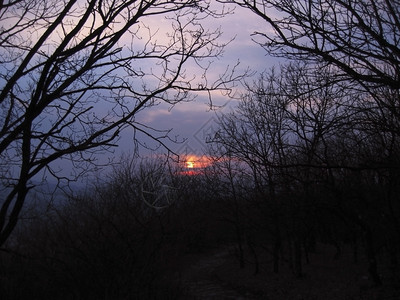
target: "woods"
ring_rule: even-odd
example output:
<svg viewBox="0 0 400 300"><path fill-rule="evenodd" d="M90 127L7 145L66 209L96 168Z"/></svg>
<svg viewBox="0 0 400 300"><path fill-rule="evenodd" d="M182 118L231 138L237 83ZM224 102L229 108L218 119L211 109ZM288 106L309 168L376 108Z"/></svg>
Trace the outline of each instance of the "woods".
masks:
<svg viewBox="0 0 400 300"><path fill-rule="evenodd" d="M376 299L362 294L362 290L377 291L378 296L399 296L400 224L400 3L396 0L378 1L356 0L235 1L219 0L229 10L215 11L209 1L67 1L64 7L22 0L4 3L0 7L0 53L2 68L0 75L0 175L2 195L0 213L0 293L11 299L23 299L32 293L43 299L186 299L189 288L175 278L180 271L180 264L188 256L228 248L237 274L251 271L253 279L267 273L284 279L290 272L292 280L305 280L318 273L316 262L346 262L349 273L358 265L368 283L344 294L350 299ZM196 164L179 157L180 161L173 160L165 139L173 139L166 128L152 128L138 121L139 114L164 102L172 106L191 100L202 91L210 99L216 90L232 97L231 111L216 111L217 130L206 137L207 148L202 159L208 162L194 170ZM279 58L279 65L252 76L236 72L236 63L217 76L212 73L213 58L220 58L229 41L223 42L221 29L208 29L203 20L214 20L231 13L235 9L247 9L266 26L253 33L254 42L270 55ZM37 177L44 183L51 176L59 187L63 181L69 183L97 167L96 156L115 147L119 137L126 127L134 130L133 146L141 145L140 134L150 137L167 151L166 159L140 160L136 155L125 157L103 178L94 176L83 189L70 191L64 198L42 205L32 205L26 200L35 188ZM152 18L166 16L167 32L161 37L152 27ZM56 164L62 158L72 162L74 172L67 177ZM255 298L268 296L269 292L245 286L244 290ZM226 286L229 279L219 277Z"/></svg>
<svg viewBox="0 0 400 300"><path fill-rule="evenodd" d="M215 78L209 78L210 60L220 56L224 46L230 41L222 42L221 30L208 28L200 21L209 18L217 18L228 12L210 11L208 1L97 1L32 1L18 0L4 2L0 7L0 55L1 59L0 92L0 177L3 194L0 212L0 246L4 244L14 229L29 190L40 180L73 181L100 165L98 156L114 150L122 133L131 130L134 136L133 149L145 137L150 137L159 146L164 146L168 137L168 129L151 127L138 121L138 115L162 103L172 106L183 101L189 101L195 97L191 92L208 94L220 90L229 91L233 81L241 77L229 67ZM166 20L162 35L158 34L160 29L150 24L157 24L157 18ZM63 168L72 168L68 175L63 173ZM59 161L66 163L60 167Z"/></svg>
<svg viewBox="0 0 400 300"><path fill-rule="evenodd" d="M329 82L331 75L318 76L305 65L296 66L290 65L281 69L278 76L273 72L253 85L234 113L222 116L220 120L221 128L215 139L220 151L245 163L246 168L251 171L254 190L265 202L266 208L273 217L275 246L279 249L283 232L289 232L285 239L300 251L300 245L314 244L321 239L336 246L340 255L340 243L352 241L363 244L370 263L369 272L376 284L382 284L378 275L375 255L384 248L393 253L397 251L399 245L396 221L399 211L398 202L389 196L398 188L398 184L388 184L397 180L398 160L398 151L393 152L377 141L385 139L376 135L380 130L365 119L365 104L368 94L362 95L359 90L356 96L348 93L349 89ZM297 274L301 277L301 262L297 261ZM398 143L398 136L390 134L392 143ZM391 258L395 268L398 253ZM332 232L343 232L338 236L332 236ZM367 113L372 113L375 108L370 108ZM294 261L301 259L295 255Z"/></svg>

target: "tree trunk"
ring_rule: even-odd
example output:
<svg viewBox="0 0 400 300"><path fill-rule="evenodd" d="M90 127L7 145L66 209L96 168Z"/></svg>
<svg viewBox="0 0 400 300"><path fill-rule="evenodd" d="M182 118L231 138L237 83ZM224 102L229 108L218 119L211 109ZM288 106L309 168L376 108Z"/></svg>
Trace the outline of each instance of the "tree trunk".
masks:
<svg viewBox="0 0 400 300"><path fill-rule="evenodd" d="M373 240L372 234L370 228L366 225L364 235L365 233L366 251L369 266L368 267L368 271L375 285L378 286L382 285L382 282L377 270L377 262L374 249Z"/></svg>
<svg viewBox="0 0 400 300"><path fill-rule="evenodd" d="M302 276L302 263L301 244L299 238L295 238L294 247L294 267L295 275L297 278L301 278Z"/></svg>
<svg viewBox="0 0 400 300"><path fill-rule="evenodd" d="M236 225L236 230L237 242L238 256L240 267L240 269L244 269L245 264L244 259L243 242L241 231L239 227L241 225L237 224Z"/></svg>
<svg viewBox="0 0 400 300"><path fill-rule="evenodd" d="M250 238L248 238L248 243L247 243L250 250L253 255L254 259L255 267L254 271L254 275L258 274L259 272L259 262L257 253L254 247L254 245Z"/></svg>
<svg viewBox="0 0 400 300"><path fill-rule="evenodd" d="M280 258L281 242L281 238L279 226L280 225L276 224L276 231L274 244L273 251L273 270L275 274L279 273L279 264Z"/></svg>

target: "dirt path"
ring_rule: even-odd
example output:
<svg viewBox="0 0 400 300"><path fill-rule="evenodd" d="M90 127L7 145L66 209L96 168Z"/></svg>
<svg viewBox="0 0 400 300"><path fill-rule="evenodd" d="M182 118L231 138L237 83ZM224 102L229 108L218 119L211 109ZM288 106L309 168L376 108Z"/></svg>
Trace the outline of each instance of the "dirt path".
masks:
<svg viewBox="0 0 400 300"><path fill-rule="evenodd" d="M273 274L271 266L267 265L260 274L254 275L254 269L248 264L245 269L239 269L237 262L233 256L234 246L223 246L212 251L184 256L176 278L183 291L181 299L225 299L250 300L261 299L278 300L282 299L289 300L305 299L310 300L344 300L365 300L400 299L400 291L388 285L377 288L373 287L367 278L365 264L361 263L357 264L352 263L351 253L347 251L340 260L333 260L331 250L322 248L319 252L312 255L311 264L304 264L304 277L300 279L294 278L293 272L283 265L279 274Z"/></svg>
<svg viewBox="0 0 400 300"><path fill-rule="evenodd" d="M223 264L230 255L232 255L233 248L227 246L206 254L193 257L190 257L191 263L185 265L185 267L180 271L181 284L184 288L185 292L184 299L236 299L240 300L255 299L249 295L244 295L239 291L232 288L223 283L218 277L215 272L216 269Z"/></svg>

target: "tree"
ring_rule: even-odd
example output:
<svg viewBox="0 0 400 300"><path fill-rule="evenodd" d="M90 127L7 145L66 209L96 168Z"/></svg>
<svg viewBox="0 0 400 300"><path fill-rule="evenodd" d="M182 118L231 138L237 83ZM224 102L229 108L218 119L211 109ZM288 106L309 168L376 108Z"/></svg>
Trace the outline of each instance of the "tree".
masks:
<svg viewBox="0 0 400 300"><path fill-rule="evenodd" d="M310 63L308 67L314 67L322 74L327 71L333 75L329 70L335 69L334 80L343 81L349 91L354 90L368 93L368 102L373 103L375 125L379 124L381 130L399 134L398 124L400 119L399 103L400 77L400 47L398 41L400 37L400 2L396 0L379 1L357 0L330 0L326 1L296 0L278 1L274 0L252 1L221 0L221 2L233 3L250 10L256 15L263 19L268 27L263 31L254 32L255 39L269 54L297 61L306 61Z"/></svg>
<svg viewBox="0 0 400 300"><path fill-rule="evenodd" d="M282 239L281 216L278 197L278 191L282 187L283 171L281 167L286 164L287 148L289 144L289 126L286 107L290 104L290 98L285 97L284 87L282 83L285 80L273 71L269 74L262 74L259 81L246 85L247 92L242 98L236 110L229 114L221 115L219 119L220 128L213 140L225 161L237 160L246 166L245 168L251 174L255 189L254 194L263 199L258 211L265 216L271 216L271 224L266 225L272 228L271 233L273 244L274 272L278 274ZM253 243L256 241L250 241L250 235L247 231L249 245L256 259ZM249 223L259 222L259 218L252 216L247 218ZM231 187L233 194L238 183L233 183ZM263 223L253 227L265 227ZM235 193L232 199L236 200Z"/></svg>
<svg viewBox="0 0 400 300"><path fill-rule="evenodd" d="M273 0L253 1L241 0L237 1L221 0L221 2L233 3L250 10L265 21L269 28L264 31L255 32L254 35L259 38L258 43L262 46L271 54L297 60L307 60L325 64L325 66L334 66L340 71L336 77L340 80L350 79L358 81L363 85L370 86L384 86L398 90L400 86L400 47L398 43L400 36L400 4L398 0L375 1L361 0L332 0L324 1L302 0Z"/></svg>
<svg viewBox="0 0 400 300"><path fill-rule="evenodd" d="M71 160L77 176L95 163L95 154L113 149L122 131L129 127L136 133L142 133L156 139L163 145L162 137L167 137L167 130L155 135L148 126L137 121L137 114L162 102L172 105L192 99L190 92L208 92L228 89L236 76L231 68L211 82L208 75L212 58L219 56L226 43L220 43L221 33L219 29L208 30L203 24L202 19L223 16L209 8L209 1L117 1L99 0L41 1L18 0L2 2L0 6L0 59L1 63L0 82L0 177L4 198L1 203L0 214L0 246L4 244L16 225L19 214L29 191L33 186L32 179L39 175L44 177L50 175L59 180L68 178L52 163L61 159ZM163 24L162 32L151 25L162 20ZM189 65L194 73L186 70Z"/></svg>
<svg viewBox="0 0 400 300"><path fill-rule="evenodd" d="M144 299L157 299L181 292L173 276L166 276L170 266L182 252L183 245L169 240L181 233L179 229L180 218L173 218L168 215L176 213L176 207L171 206L158 210L146 204L142 199L142 186L147 177L166 176L169 172L164 160L140 160L136 157L123 157L119 163L112 166L114 170L105 178L94 178L85 192L79 191L65 199L61 204L47 207L45 211L37 211L43 215L38 219L21 221L11 237L16 243L7 249L10 253L0 252L0 262L2 266L2 276L8 279L1 282L0 288L3 298L25 299L30 293L43 299L76 298L93 299L103 298L108 299L137 298ZM173 193L169 196L172 202L177 199ZM172 175L168 184L173 188ZM22 285L25 289L15 288ZM12 276L16 272L21 276Z"/></svg>
<svg viewBox="0 0 400 300"><path fill-rule="evenodd" d="M273 227L274 259L274 269L277 273L281 245L283 239L282 232L286 232L286 240L291 253L295 274L302 277L302 247L308 261L308 244L315 243L318 227L326 228L329 233L326 240L336 246L338 257L340 253L339 239L344 240L342 219L346 220L346 228L354 233L356 226L364 233L370 273L376 283L380 284L374 247L373 220L378 218L377 209L371 210L371 206L379 203L371 196L377 185L370 178L377 178L378 174L373 166L377 160L365 159L368 150L376 155L376 147L372 147L370 131L362 127L369 124L366 120L360 123L363 108L359 106L365 99L365 93L358 95L350 92L347 85L335 81L335 70L321 74L307 64L290 64L282 66L279 73L273 71L261 77L259 81L247 86L247 92L234 112L221 117L219 121L220 128L213 141L225 148L227 153L246 163L252 171L255 188L267 204L266 217L272 214L272 220L267 226ZM351 181L347 190L341 172L344 168L350 173L357 172L358 177L347 176ZM317 214L328 216L336 222L325 222ZM369 195L363 191L369 186L373 187ZM349 197L354 197L353 201L345 201ZM334 144L341 140L343 144Z"/></svg>
<svg viewBox="0 0 400 300"><path fill-rule="evenodd" d="M265 21L266 29L254 33L255 39L269 54L298 62L305 62L319 74L331 73L330 83L339 83L348 95L355 95L355 101L345 106L351 116L348 124L339 131L334 127L331 136L311 140L307 137L304 141L310 146L319 140L323 147L307 153L314 159L320 156L333 159L325 167L331 181L331 188L336 189L335 180L341 179L337 175L342 171L353 174L352 184L357 181L355 177L361 175L364 186L382 190L387 204L378 208L389 211L382 213L388 226L384 232L397 232L399 227L392 217L397 210L398 197L394 194L399 166L399 157L396 148L399 138L399 130L400 50L399 42L400 34L400 2L396 0L373 1L365 0L330 0L326 1L296 0L279 1L275 0L252 1L242 0L220 0L225 3L232 3L249 10ZM367 256L370 262L370 273L376 284L381 284L376 267L375 258L374 239L381 236L372 232L374 218L366 218L361 221L357 221L365 211L377 217L377 211L368 206L368 202L379 203L378 199L370 196L364 197L364 189L353 186L353 191L361 201L354 201L351 213L346 217L358 225L365 236ZM391 240L389 248L395 249L398 242ZM314 162L305 160L305 167L313 166ZM333 146L338 143L342 146L335 150ZM398 259L393 254L393 262ZM331 163L338 163L336 167Z"/></svg>
<svg viewBox="0 0 400 300"><path fill-rule="evenodd" d="M250 218L248 215L246 202L250 188L251 181L251 175L247 174L247 169L243 167L243 163L232 155L229 151L229 147L224 148L224 144L218 144L214 143L209 145L208 154L212 163L205 171L205 176L208 188L222 206L221 213L221 219L232 227L235 238L236 247L235 251L239 261L239 265L242 270L245 266L245 248L247 229L246 219L255 218L253 214ZM255 269L258 270L258 264Z"/></svg>

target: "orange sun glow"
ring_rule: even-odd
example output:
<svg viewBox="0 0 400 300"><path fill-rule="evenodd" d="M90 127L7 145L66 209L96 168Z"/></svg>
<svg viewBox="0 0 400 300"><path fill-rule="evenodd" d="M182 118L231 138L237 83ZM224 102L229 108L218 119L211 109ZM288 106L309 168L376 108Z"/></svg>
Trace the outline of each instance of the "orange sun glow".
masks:
<svg viewBox="0 0 400 300"><path fill-rule="evenodd" d="M194 168L195 164L193 161L186 161L186 168Z"/></svg>
<svg viewBox="0 0 400 300"><path fill-rule="evenodd" d="M183 157L181 164L182 169L181 174L188 175L198 175L203 173L205 168L210 165L210 163L208 159L204 156L200 156L192 154L187 156Z"/></svg>

